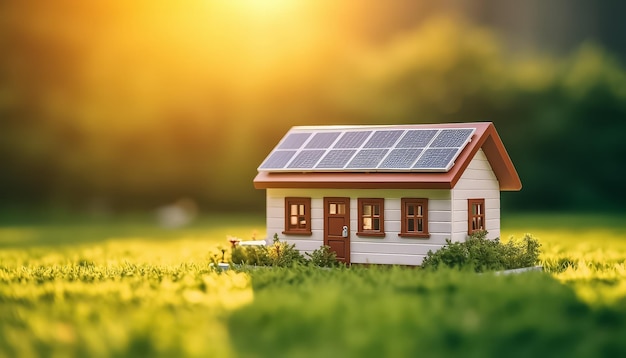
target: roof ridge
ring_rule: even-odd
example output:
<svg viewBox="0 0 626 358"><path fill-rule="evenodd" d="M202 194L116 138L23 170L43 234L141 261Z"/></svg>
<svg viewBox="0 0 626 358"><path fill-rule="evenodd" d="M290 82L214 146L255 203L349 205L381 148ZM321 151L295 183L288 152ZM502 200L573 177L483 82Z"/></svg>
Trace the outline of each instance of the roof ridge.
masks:
<svg viewBox="0 0 626 358"><path fill-rule="evenodd" d="M344 125L340 124L326 125L312 125L292 126L289 131L294 130L310 130L333 129L348 129L387 128L421 128L419 127L428 128L472 128L478 126L493 124L489 121L478 121L476 122L432 123L414 123L392 124L348 124Z"/></svg>

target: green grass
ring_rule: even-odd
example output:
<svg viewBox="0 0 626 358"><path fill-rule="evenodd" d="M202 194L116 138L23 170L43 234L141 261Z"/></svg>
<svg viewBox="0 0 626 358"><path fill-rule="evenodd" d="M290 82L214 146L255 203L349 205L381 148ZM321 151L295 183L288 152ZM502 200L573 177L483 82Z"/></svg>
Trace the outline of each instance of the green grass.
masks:
<svg viewBox="0 0 626 358"><path fill-rule="evenodd" d="M358 268L339 272L305 269L299 271L271 270L253 275L254 301L233 313L229 321L230 335L240 356L293 356L312 357L335 356L376 357L434 356L493 357L563 356L576 357L623 356L626 351L622 338L626 332L626 312L616 307L593 308L582 302L570 288L541 273L532 273L516 276L477 275L469 272L417 272L405 269Z"/></svg>
<svg viewBox="0 0 626 358"><path fill-rule="evenodd" d="M161 226L153 216L141 215L130 215L112 218L99 218L63 216L54 220L44 219L32 221L24 219L7 222L0 221L0 249L11 248L55 247L97 244L104 241L120 240L147 239L152 242L156 242L178 240L182 238L192 238L210 243L226 243L226 235L240 236L247 239L253 236L264 237L264 218L258 215L238 215L208 214L199 218L183 229L168 229Z"/></svg>
<svg viewBox="0 0 626 358"><path fill-rule="evenodd" d="M249 276L245 274L218 274L209 267L209 261L219 253L218 247L228 248L227 235L249 238L263 235L263 218L256 216L236 216L212 215L201 218L188 228L175 230L162 228L151 217L137 216L104 220L63 218L55 221L25 222L16 225L4 224L0 229L0 357L90 357L185 356L230 355L230 350L224 316L233 308L251 301L252 295Z"/></svg>
<svg viewBox="0 0 626 358"><path fill-rule="evenodd" d="M580 298L592 305L604 304L608 305L623 304L626 296L626 223L623 215L579 214L543 215L536 214L513 216L501 222L503 226L502 237L514 235L519 237L523 232L532 232L543 245L541 259L545 269L556 279L573 287Z"/></svg>
<svg viewBox="0 0 626 358"><path fill-rule="evenodd" d="M208 263L221 255L218 247L228 248L227 235L249 238L265 236L262 216L205 216L188 228L166 231L146 216L111 220L64 220L49 222L3 223L0 227L0 357L218 357L418 356L533 356L613 357L626 355L626 272L626 227L619 216L573 216L525 215L503 219L503 237L531 232L543 245L542 261L548 271L509 276L452 271L427 272L412 268L379 267L324 270L310 267L259 269L218 273Z"/></svg>

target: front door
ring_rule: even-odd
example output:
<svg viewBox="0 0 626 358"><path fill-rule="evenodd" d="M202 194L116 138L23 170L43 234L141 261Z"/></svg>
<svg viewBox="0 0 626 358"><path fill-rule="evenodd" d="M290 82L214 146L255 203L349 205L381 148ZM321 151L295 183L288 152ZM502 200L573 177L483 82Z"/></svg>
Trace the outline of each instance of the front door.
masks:
<svg viewBox="0 0 626 358"><path fill-rule="evenodd" d="M350 198L324 198L324 245L328 245L337 255L337 260L349 264L350 262Z"/></svg>

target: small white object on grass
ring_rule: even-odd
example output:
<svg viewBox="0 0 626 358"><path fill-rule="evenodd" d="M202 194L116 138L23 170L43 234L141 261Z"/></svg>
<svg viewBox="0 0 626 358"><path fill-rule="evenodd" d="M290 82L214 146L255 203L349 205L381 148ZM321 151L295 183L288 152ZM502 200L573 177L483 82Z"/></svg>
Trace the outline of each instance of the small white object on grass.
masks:
<svg viewBox="0 0 626 358"><path fill-rule="evenodd" d="M243 246L264 246L266 245L266 241L264 240L249 240L247 241L240 241L238 244L238 245Z"/></svg>
<svg viewBox="0 0 626 358"><path fill-rule="evenodd" d="M197 205L193 200L186 198L182 198L173 203L159 207L156 211L157 220L162 227L173 229L183 227L191 223L195 218L197 214Z"/></svg>

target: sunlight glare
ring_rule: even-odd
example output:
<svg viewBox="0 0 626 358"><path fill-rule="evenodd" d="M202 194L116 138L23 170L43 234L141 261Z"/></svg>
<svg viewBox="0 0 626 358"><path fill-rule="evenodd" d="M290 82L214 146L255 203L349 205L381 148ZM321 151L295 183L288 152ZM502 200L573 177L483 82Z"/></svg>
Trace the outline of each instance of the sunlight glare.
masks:
<svg viewBox="0 0 626 358"><path fill-rule="evenodd" d="M241 10L245 11L257 16L268 16L283 15L292 11L296 8L299 2L291 0L236 0L229 3Z"/></svg>

